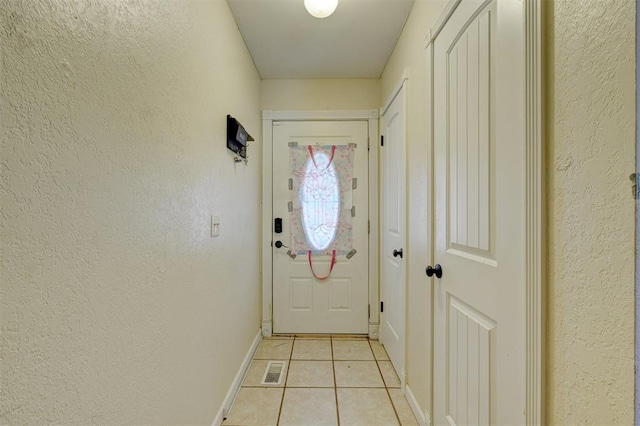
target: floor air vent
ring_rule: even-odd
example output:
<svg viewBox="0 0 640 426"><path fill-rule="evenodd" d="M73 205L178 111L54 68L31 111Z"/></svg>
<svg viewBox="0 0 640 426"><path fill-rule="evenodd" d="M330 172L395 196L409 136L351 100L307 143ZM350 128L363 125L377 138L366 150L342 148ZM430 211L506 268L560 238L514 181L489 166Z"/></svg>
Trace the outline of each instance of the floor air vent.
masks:
<svg viewBox="0 0 640 426"><path fill-rule="evenodd" d="M269 361L264 374L261 384L266 385L280 385L282 382L284 374L283 374L286 363L285 361Z"/></svg>

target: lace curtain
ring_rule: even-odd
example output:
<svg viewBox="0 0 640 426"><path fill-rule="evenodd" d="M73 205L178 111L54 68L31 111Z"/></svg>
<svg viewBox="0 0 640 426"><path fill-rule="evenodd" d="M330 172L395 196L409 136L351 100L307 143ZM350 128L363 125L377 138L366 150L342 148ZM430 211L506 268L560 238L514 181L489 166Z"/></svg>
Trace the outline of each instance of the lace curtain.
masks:
<svg viewBox="0 0 640 426"><path fill-rule="evenodd" d="M310 145L298 146L294 144L290 149L290 168L291 178L289 182L291 197L289 208L291 216L291 252L295 254L305 254L310 252L314 254L344 255L353 250L352 219L355 214L352 198L352 191L357 183L353 176L354 145Z"/></svg>

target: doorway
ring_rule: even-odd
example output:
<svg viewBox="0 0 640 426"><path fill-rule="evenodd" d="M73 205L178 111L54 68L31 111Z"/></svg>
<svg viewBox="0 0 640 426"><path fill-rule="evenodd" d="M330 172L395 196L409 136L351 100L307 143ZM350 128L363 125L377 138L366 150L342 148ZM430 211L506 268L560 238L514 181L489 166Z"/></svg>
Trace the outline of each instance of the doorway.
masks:
<svg viewBox="0 0 640 426"><path fill-rule="evenodd" d="M262 250L263 314L262 329L264 337L274 334L358 334L378 338L378 311L371 308L378 300L377 280L377 194L377 149L370 150L370 138L377 138L377 110L359 111L263 111L263 239ZM311 179L305 180L306 175L323 179L323 191L329 191L332 181L339 190L319 204L316 199L312 214L302 189L313 186ZM349 148L353 152L352 175L344 174L342 163ZM339 206L334 219L329 221L333 206ZM349 175L348 189L342 178Z"/></svg>
<svg viewBox="0 0 640 426"><path fill-rule="evenodd" d="M407 293L406 278L406 200L406 97L405 78L403 78L398 90L382 110L381 125L381 183L382 198L381 207L382 228L381 235L382 239L380 259L381 267L381 328L380 338L403 385L405 384L406 310L406 297Z"/></svg>

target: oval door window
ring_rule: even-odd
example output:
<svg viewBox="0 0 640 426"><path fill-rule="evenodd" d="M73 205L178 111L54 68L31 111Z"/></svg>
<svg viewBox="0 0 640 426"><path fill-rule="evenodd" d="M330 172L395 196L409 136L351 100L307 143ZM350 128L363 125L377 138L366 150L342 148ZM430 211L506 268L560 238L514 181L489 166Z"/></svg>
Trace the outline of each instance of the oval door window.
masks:
<svg viewBox="0 0 640 426"><path fill-rule="evenodd" d="M340 189L336 170L328 155L323 152L315 152L315 165L311 158L306 162L305 173L300 188L300 196L302 211L302 226L311 251L319 251L327 249L334 240L336 236L338 226L340 203Z"/></svg>

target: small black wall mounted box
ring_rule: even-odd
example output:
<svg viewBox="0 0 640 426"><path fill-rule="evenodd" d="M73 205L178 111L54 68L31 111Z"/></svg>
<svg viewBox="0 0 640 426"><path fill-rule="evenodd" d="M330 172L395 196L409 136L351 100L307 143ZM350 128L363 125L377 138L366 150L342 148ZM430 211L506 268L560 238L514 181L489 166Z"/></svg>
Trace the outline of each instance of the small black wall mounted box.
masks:
<svg viewBox="0 0 640 426"><path fill-rule="evenodd" d="M227 148L246 160L247 156L247 152L246 149L248 141L254 141L254 138L250 136L241 124L234 118L230 115L227 115Z"/></svg>

